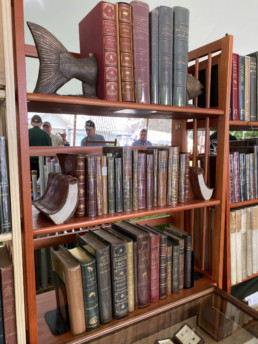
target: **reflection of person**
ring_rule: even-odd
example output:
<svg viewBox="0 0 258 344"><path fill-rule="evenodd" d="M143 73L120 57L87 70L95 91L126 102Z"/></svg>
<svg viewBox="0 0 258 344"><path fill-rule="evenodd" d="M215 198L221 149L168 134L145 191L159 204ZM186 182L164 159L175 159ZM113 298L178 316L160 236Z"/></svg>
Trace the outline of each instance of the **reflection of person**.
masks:
<svg viewBox="0 0 258 344"><path fill-rule="evenodd" d="M60 134L59 135L53 134L51 133L52 129L52 126L50 122L46 121L43 124L43 130L47 132L51 138L52 144L52 146L63 146L68 143L66 139L66 133Z"/></svg>
<svg viewBox="0 0 258 344"><path fill-rule="evenodd" d="M29 145L32 146L52 146L51 138L47 132L41 129L42 121L41 117L38 115L34 115L31 120L31 124L33 128L28 129L29 137ZM39 175L39 170L38 157L31 157L30 160L30 164L31 170L36 170L37 172L38 177Z"/></svg>
<svg viewBox="0 0 258 344"><path fill-rule="evenodd" d="M146 129L142 129L140 133L140 138L132 143L132 146L152 146L152 143L151 142L147 140L147 131Z"/></svg>
<svg viewBox="0 0 258 344"><path fill-rule="evenodd" d="M127 143L126 136L122 136L120 142L119 141L120 146L127 146Z"/></svg>
<svg viewBox="0 0 258 344"><path fill-rule="evenodd" d="M210 153L212 154L216 154L217 152L217 131L216 131L211 135L210 136ZM230 134L229 135L229 141L234 141L238 139L234 136Z"/></svg>
<svg viewBox="0 0 258 344"><path fill-rule="evenodd" d="M85 127L87 136L82 139L81 142L81 146L85 146L85 141L87 137L88 141L87 146L106 146L105 142L101 143L96 143L92 142L91 144L91 141L105 141L105 139L102 135L98 134L95 133L96 130L94 121L88 120L85 123Z"/></svg>

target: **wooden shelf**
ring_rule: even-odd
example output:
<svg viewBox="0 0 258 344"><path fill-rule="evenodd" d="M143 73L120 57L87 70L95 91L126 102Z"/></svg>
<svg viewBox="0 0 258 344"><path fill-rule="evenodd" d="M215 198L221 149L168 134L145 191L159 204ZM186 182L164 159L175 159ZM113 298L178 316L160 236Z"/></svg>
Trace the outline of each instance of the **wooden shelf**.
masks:
<svg viewBox="0 0 258 344"><path fill-rule="evenodd" d="M212 199L207 201L194 200L180 204L180 203L173 207L169 206L163 207L154 207L150 210L145 209L141 210L128 212L118 213L100 216L93 218L84 217L78 218L74 217L64 224L59 225L55 225L52 220L51 220L41 213L33 206L33 233L34 237L36 236L48 234L77 228L107 223L146 216L177 212L194 209L205 207L211 207L216 206L220 204L219 200Z"/></svg>
<svg viewBox="0 0 258 344"><path fill-rule="evenodd" d="M229 123L229 130L232 131L247 131L258 130L258 122L238 121L234 121L230 120Z"/></svg>
<svg viewBox="0 0 258 344"><path fill-rule="evenodd" d="M247 200L242 202L238 202L230 204L230 209L241 207L252 205L254 205L258 203L258 199L253 199L251 200Z"/></svg>
<svg viewBox="0 0 258 344"><path fill-rule="evenodd" d="M202 118L222 116L224 115L224 111L220 109L211 109L191 107L182 107L148 104L142 104L126 102L122 102L106 101L98 99L91 99L73 96L67 96L43 94L27 93L28 109L29 112L37 112L65 114L80 114L84 115L88 113L92 116L107 116L116 117L155 118L178 119Z"/></svg>
<svg viewBox="0 0 258 344"><path fill-rule="evenodd" d="M208 291L210 287L217 285L212 281L205 277L195 282L195 284L193 288L185 290L185 289L180 290L179 293L167 296L167 298L151 304L147 307L136 310L129 314L126 318L118 320L113 320L106 324L101 325L99 328L89 331L77 336L73 336L70 332L60 335L52 335L45 320L44 314L48 311L56 308L55 292L53 291L43 294L37 295L37 306L38 332L38 342L45 344L45 343L50 344L73 343L79 344L80 343L86 343L91 340L98 338L105 334L110 333L129 325L140 321L141 320L146 319L154 315L175 307L181 304L199 297L198 293Z"/></svg>
<svg viewBox="0 0 258 344"><path fill-rule="evenodd" d="M232 284L231 287L233 287L242 283L248 280L252 279L256 277L258 277L258 272L254 274L250 276L249 276L241 281L242 282L235 283L237 284Z"/></svg>

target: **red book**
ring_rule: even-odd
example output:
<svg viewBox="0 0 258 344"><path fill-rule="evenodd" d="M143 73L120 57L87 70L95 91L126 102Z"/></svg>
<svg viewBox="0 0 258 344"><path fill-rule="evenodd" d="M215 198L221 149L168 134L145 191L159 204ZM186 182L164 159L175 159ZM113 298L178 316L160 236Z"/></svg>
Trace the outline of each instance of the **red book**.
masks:
<svg viewBox="0 0 258 344"><path fill-rule="evenodd" d="M239 120L239 55L235 53L233 53L232 58L232 85L231 89L232 95L232 119L235 120Z"/></svg>
<svg viewBox="0 0 258 344"><path fill-rule="evenodd" d="M150 103L150 64L149 33L149 7L147 3L140 1L132 1L130 4L132 8L133 37L134 68L135 95L136 103Z"/></svg>
<svg viewBox="0 0 258 344"><path fill-rule="evenodd" d="M117 60L117 46L116 13L115 4L109 3L101 0L82 20L79 24L80 50L81 57L88 57L90 53L94 54L97 60L98 64L97 96L101 99L114 101L118 101L118 83Z"/></svg>

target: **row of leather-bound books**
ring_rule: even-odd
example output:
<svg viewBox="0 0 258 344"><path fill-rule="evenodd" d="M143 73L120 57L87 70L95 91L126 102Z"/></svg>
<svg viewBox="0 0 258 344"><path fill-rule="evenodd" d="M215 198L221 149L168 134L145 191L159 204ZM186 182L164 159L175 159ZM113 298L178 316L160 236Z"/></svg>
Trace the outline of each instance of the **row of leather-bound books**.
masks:
<svg viewBox="0 0 258 344"><path fill-rule="evenodd" d="M131 312L138 308L146 307L151 303L167 297L172 293L178 293L180 289L193 287L193 269L192 236L183 230L171 225L163 230L147 225L134 224L128 221L123 221L118 223L112 223L109 227L89 230L82 235L76 234L76 245L72 248L67 248L60 246L58 250L51 248L52 267L54 272L55 288L58 309L74 335L97 327L101 324L108 323L112 318L119 319L125 317Z"/></svg>
<svg viewBox="0 0 258 344"><path fill-rule="evenodd" d="M97 155L69 154L61 153L57 154L63 175L64 174L70 175L78 178L79 194L79 203L74 216L86 216L93 217L103 215L156 207L173 206L180 202L187 202L190 198L189 161L189 153L179 153L179 147L169 147L159 148L149 147L145 150L134 150L129 147L103 147L103 155Z"/></svg>
<svg viewBox="0 0 258 344"><path fill-rule="evenodd" d="M115 4L101 0L82 20L79 24L80 52L82 57L88 57L90 53L94 54L97 60L98 66L97 95L100 99L116 101L124 101L170 105L185 106L187 99L186 91L188 60L189 20L189 9L178 6L173 7L167 6L159 6L150 12L148 2L134 0L129 3L119 2Z"/></svg>

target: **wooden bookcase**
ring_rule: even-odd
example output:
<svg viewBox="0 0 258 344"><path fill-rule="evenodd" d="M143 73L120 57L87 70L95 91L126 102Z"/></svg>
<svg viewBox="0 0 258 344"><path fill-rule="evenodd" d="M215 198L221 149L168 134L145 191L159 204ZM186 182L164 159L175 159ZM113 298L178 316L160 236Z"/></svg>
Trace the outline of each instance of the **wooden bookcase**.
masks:
<svg viewBox="0 0 258 344"><path fill-rule="evenodd" d="M228 148L228 118L230 99L231 67L233 40L231 35L188 53L191 71L197 76L200 69L205 69L209 81L211 74L211 67L215 58L219 67L219 106L215 109L209 109L210 85L206 87L207 108L191 107L181 107L115 102L75 97L26 93L26 79L25 56L37 57L35 47L25 45L24 36L23 2L19 0L14 0L13 8L16 67L18 145L19 149L22 220L24 251L24 259L27 320L27 343L83 343L141 320L147 318L152 314L162 312L179 299L192 295L212 285L222 286L226 195L225 190L227 183L227 172L226 168ZM31 205L29 156L38 155L54 155L58 152L78 152L96 154L101 153L101 147L28 147L28 112L83 114L88 112L96 116L116 116L143 117L155 118L165 118L172 119L172 145L180 146L182 151L187 151L187 132L188 126L192 125L194 133L193 165L197 165L197 130L200 123L204 124L206 133L205 172L206 179L208 174L209 138L209 129L212 122L217 121L219 141L218 146L218 161L216 171L216 188L213 198L209 201L194 200L174 207L153 208L152 210L144 210L92 218L72 218L67 224L55 225L49 220L38 214ZM40 237L41 235L61 232L88 226L157 214L170 214L149 221L153 225L174 221L181 227L187 226L188 231L194 234L194 210L203 208L203 223L209 220L209 209L214 208L215 218L213 236L209 236L208 240L212 246L212 263L208 270L204 265L206 227L202 226L197 236L201 242L201 260L196 269L203 273L203 278L197 281L192 289L182 290L177 294L172 295L143 309L138 309L122 320L114 320L96 329L75 337L69 332L59 336L54 336L50 333L44 318L44 313L54 307L55 300L54 291L36 296L35 282L34 249L75 241L75 233L70 233Z"/></svg>
<svg viewBox="0 0 258 344"><path fill-rule="evenodd" d="M7 0L0 1L0 23L1 27L0 47L3 58L1 69L1 75L4 75L5 82L1 83L0 98L0 135L6 137L8 155L9 173L11 212L12 232L7 234L0 234L0 241L8 246L11 242L12 250L12 256L14 275L15 309L16 319L17 342L21 344L26 343L25 326L24 292L23 285L23 276L21 227L20 218L19 189L19 177L17 172L19 168L17 157L17 135L16 122L14 68L12 32L12 20L11 1Z"/></svg>

